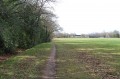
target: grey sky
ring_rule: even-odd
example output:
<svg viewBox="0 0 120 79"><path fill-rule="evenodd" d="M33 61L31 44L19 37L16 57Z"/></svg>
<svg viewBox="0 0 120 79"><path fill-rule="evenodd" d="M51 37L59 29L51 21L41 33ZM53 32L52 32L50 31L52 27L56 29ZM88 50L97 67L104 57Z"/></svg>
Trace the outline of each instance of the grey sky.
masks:
<svg viewBox="0 0 120 79"><path fill-rule="evenodd" d="M119 30L120 32L120 1L118 0L64 0L60 1L57 5L56 7L55 5L55 11L57 12L55 12L59 18L58 17L58 21L61 27L63 27L64 31L70 33L78 33L76 34L86 33L97 32L108 31Z"/></svg>

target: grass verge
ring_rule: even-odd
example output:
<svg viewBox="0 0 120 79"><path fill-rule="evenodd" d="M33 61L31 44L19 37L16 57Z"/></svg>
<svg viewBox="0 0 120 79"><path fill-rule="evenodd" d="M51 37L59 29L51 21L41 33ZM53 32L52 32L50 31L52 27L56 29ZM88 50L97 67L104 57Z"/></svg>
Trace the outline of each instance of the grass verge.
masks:
<svg viewBox="0 0 120 79"><path fill-rule="evenodd" d="M46 62L51 52L50 49L51 51L51 43L45 43L38 45L32 48L27 50L21 54L20 54L16 56L11 57L7 60L3 62L0 62L0 79L41 79L43 75L43 70Z"/></svg>

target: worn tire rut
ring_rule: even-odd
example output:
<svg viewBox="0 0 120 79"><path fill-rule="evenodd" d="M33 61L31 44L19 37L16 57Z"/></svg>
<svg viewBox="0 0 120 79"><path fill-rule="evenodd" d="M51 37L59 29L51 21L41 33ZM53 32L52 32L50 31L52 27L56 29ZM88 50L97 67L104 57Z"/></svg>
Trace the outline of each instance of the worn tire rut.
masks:
<svg viewBox="0 0 120 79"><path fill-rule="evenodd" d="M44 70L43 79L55 79L55 75L56 73L55 69L56 65L55 60L56 62L56 48L54 44L53 43L51 53L48 60Z"/></svg>

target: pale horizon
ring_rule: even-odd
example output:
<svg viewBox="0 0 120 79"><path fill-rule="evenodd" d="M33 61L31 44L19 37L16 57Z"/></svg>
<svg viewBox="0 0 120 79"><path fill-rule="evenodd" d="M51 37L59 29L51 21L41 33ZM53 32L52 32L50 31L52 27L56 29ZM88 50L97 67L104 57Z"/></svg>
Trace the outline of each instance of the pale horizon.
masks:
<svg viewBox="0 0 120 79"><path fill-rule="evenodd" d="M96 32L104 32L102 31L108 32L116 30L120 31L120 1L118 0L76 0L72 1L68 0L61 0L63 1L58 1L57 5L55 7L55 13L58 17L58 22L60 26L64 29L64 32L69 33L84 34Z"/></svg>

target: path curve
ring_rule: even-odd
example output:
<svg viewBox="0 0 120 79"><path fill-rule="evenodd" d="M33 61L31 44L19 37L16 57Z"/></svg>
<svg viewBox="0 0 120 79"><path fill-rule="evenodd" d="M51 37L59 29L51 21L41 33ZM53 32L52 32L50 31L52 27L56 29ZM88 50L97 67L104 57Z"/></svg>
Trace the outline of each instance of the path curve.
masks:
<svg viewBox="0 0 120 79"><path fill-rule="evenodd" d="M56 73L55 69L56 65L55 60L56 62L56 48L54 44L53 43L51 53L45 68L44 72L43 79L55 79L55 75Z"/></svg>

